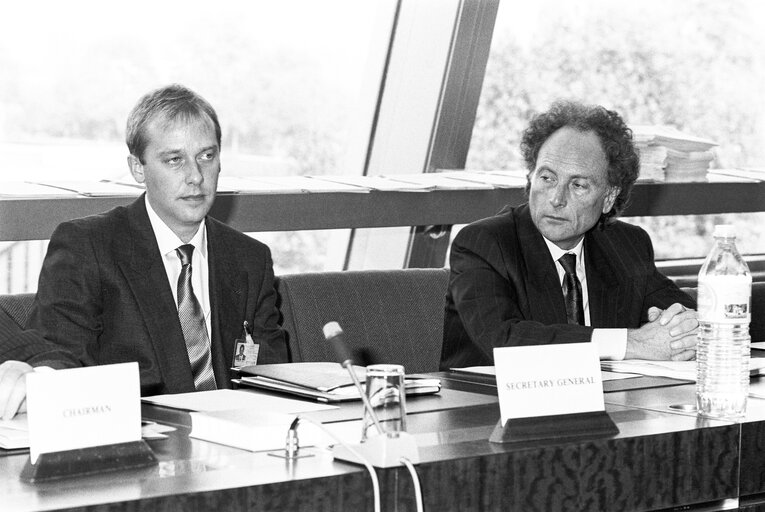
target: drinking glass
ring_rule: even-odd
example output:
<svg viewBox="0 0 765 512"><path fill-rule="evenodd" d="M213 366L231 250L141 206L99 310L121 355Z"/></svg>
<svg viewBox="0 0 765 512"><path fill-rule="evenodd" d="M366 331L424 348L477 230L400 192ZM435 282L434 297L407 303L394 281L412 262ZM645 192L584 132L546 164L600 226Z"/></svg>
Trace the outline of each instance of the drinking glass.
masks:
<svg viewBox="0 0 765 512"><path fill-rule="evenodd" d="M389 437L395 438L406 429L405 378L404 366L399 365L379 364L366 367L366 382L365 391L370 404L384 433ZM365 408L362 429L362 443L369 437L380 434L371 415Z"/></svg>

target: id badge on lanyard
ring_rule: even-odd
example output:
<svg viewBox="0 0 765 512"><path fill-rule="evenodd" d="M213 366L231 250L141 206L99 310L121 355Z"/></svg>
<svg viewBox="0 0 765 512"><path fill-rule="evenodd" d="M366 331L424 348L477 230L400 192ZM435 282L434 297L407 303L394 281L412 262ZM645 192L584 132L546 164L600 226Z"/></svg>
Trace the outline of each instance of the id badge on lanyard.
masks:
<svg viewBox="0 0 765 512"><path fill-rule="evenodd" d="M254 342L248 328L248 322L244 320L243 327L243 332L241 338L236 338L232 367L238 368L257 364L258 355L260 346Z"/></svg>

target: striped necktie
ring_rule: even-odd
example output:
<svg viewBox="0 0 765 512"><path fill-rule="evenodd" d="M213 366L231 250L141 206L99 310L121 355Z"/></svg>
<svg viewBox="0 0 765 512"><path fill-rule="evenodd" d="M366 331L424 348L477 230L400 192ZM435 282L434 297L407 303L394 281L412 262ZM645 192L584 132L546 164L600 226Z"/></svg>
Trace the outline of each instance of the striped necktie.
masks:
<svg viewBox="0 0 765 512"><path fill-rule="evenodd" d="M566 253L558 259L565 271L562 286L564 294L568 321L569 324L577 324L584 325L584 319L583 300L581 283L578 278L576 272L576 254Z"/></svg>
<svg viewBox="0 0 765 512"><path fill-rule="evenodd" d="M194 293L192 286L192 268L191 264L194 246L189 243L176 248L176 253L181 261L182 267L177 286L178 308L179 317L193 374L196 391L212 390L217 388L212 367L210 342L202 309Z"/></svg>

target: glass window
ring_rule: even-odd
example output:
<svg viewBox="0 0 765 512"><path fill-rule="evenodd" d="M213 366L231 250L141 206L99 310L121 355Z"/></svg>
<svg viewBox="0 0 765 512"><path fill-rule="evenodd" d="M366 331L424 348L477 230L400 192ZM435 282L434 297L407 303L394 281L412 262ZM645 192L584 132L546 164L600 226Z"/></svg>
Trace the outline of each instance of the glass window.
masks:
<svg viewBox="0 0 765 512"><path fill-rule="evenodd" d="M207 98L217 109L224 133L224 174L317 174L338 172L348 140L361 84L371 66L366 57L385 54L371 51L370 44L385 45L387 41L372 41L373 25L386 3L356 2L352 0L281 0L277 2L226 1L214 5L200 0L105 2L97 0L32 0L5 6L3 16L7 22L0 34L0 113L0 143L5 156L3 169L23 170L25 178L109 178L126 173L124 127L127 114L142 93L170 82L184 83Z"/></svg>
<svg viewBox="0 0 765 512"><path fill-rule="evenodd" d="M683 258L706 257L715 242L712 236L715 224L733 224L736 228L736 245L741 254L761 254L765 252L765 212L743 214L735 213L707 215L638 217L624 218L628 222L639 225L645 229L651 237L656 259L665 260Z"/></svg>
<svg viewBox="0 0 765 512"><path fill-rule="evenodd" d="M716 142L714 168L765 168L765 102L761 101L765 83L765 5L755 0L691 0L679 2L648 0L638 2L598 0L575 2L544 0L533 2L500 2L492 46L467 162L469 169L520 169L524 167L518 147L521 134L532 114L545 109L557 98L570 98L615 109L632 125L667 125ZM700 257L706 255L713 226L721 216L629 219L645 226L655 239L658 258ZM762 214L724 216L740 228L747 252L765 252L765 233ZM670 243L676 236L682 236L683 244Z"/></svg>
<svg viewBox="0 0 765 512"><path fill-rule="evenodd" d="M100 0L33 0L13 2L3 7L4 26L0 33L0 153L3 157L0 179L29 181L122 179L131 180L126 162L125 123L129 111L143 93L174 81L189 86L210 101L218 112L223 131L222 176L254 177L268 175L362 174L346 153L365 154L369 128L375 95L369 92L378 86L389 39L390 22L396 5L394 1L360 2L353 0L283 0L268 2L233 0L213 4L200 0L136 0L129 2L104 2ZM329 232L268 234L275 260L287 271L312 270L337 267L336 256L327 251ZM25 242L0 245L0 262L13 261L11 274L16 276ZM28 285L13 285L13 291L35 290L36 274ZM294 247L299 247L306 255L298 257ZM360 109L358 101L370 104Z"/></svg>
<svg viewBox="0 0 765 512"><path fill-rule="evenodd" d="M276 275L306 272L335 271L343 270L350 230L324 230L250 233L247 234L266 244L271 248L274 262L274 271Z"/></svg>

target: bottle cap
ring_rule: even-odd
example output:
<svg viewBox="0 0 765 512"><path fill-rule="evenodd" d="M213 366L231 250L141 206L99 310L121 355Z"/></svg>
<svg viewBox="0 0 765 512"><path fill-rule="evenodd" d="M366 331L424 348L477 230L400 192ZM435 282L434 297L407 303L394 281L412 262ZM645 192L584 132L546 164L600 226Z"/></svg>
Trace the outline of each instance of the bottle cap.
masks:
<svg viewBox="0 0 765 512"><path fill-rule="evenodd" d="M735 238L736 236L735 226L728 224L722 224L720 225L716 225L714 231L713 236L716 238Z"/></svg>

